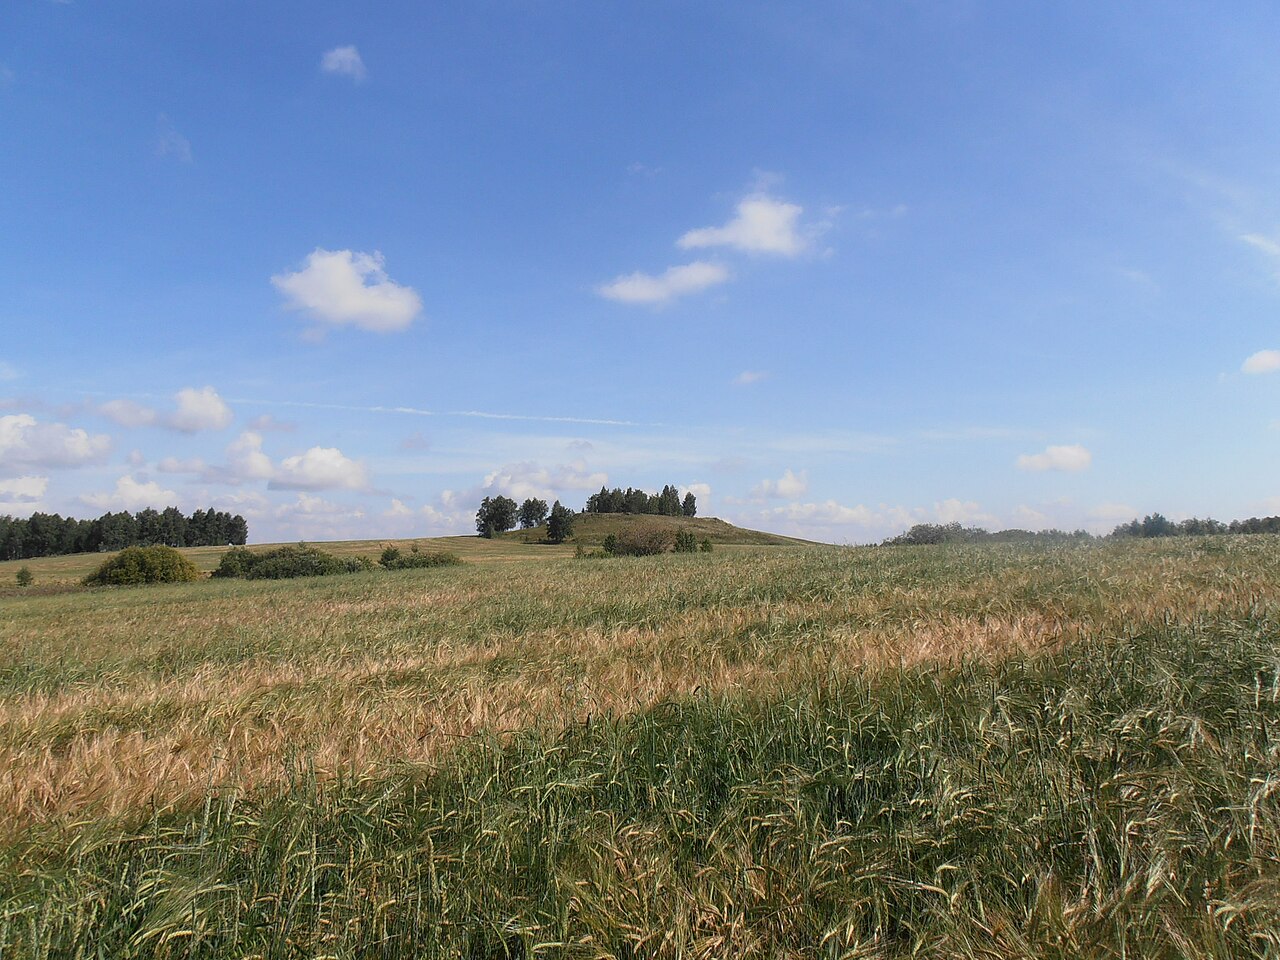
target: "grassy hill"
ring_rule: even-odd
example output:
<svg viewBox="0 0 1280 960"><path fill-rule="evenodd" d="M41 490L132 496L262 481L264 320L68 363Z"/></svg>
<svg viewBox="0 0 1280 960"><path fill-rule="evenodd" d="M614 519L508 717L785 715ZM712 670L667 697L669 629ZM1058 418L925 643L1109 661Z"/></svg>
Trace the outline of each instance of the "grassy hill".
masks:
<svg viewBox="0 0 1280 960"><path fill-rule="evenodd" d="M618 514L581 514L576 521L571 542L593 547L600 546L608 535L622 536L628 531L646 527L655 527L677 531L691 531L699 541L705 538L718 545L783 546L814 545L813 542L738 527L718 518L694 518L648 515ZM526 531L511 531L502 535L502 539L522 542L542 540L546 535L546 525Z"/></svg>
<svg viewBox="0 0 1280 960"><path fill-rule="evenodd" d="M692 531L699 540L705 538L720 547L813 546L810 542L734 526L720 519L599 514L582 516L576 524L574 536L567 543L556 545L542 542L546 536L546 526L526 531L511 531L491 540L473 536L316 542L324 549L341 557L367 556L375 560L387 544L407 549L415 544L422 550L442 550L454 553L467 562L489 564L573 556L578 544L597 548L608 534L647 524ZM35 577L36 586L28 591L38 593L50 587L65 588L92 573L111 553L88 553L0 562L0 596L13 595L17 589L13 580L19 568L27 566ZM226 547L194 547L181 550L200 570L208 572L216 568ZM249 548L258 552L273 549L281 544L254 544Z"/></svg>

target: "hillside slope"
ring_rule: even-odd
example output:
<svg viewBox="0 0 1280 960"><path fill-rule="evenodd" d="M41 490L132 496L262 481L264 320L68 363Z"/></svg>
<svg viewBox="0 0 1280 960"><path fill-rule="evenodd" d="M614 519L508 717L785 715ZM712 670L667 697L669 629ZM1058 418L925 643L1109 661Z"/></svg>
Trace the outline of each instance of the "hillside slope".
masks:
<svg viewBox="0 0 1280 960"><path fill-rule="evenodd" d="M713 544L728 545L781 546L815 545L811 542L739 527L715 517L697 518L626 514L590 514L578 514L570 542L591 546L599 546L610 533L619 536L630 530L652 527L691 532L700 540L708 538ZM527 540L537 541L546 537L546 525L526 531L512 531L502 535L502 539L513 539L520 542Z"/></svg>

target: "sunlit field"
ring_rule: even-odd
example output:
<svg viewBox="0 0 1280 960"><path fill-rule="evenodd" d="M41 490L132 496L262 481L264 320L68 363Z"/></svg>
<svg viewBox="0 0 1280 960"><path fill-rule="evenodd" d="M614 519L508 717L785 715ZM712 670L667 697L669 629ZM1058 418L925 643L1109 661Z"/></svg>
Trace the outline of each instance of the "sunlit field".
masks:
<svg viewBox="0 0 1280 960"><path fill-rule="evenodd" d="M0 956L403 957L1280 956L1280 538L1241 536L1054 547L805 548L739 547L703 554L574 559L574 549L465 538L466 566L273 582L205 581L188 585L4 594L0 619ZM30 563L40 582L73 582L79 557Z"/></svg>

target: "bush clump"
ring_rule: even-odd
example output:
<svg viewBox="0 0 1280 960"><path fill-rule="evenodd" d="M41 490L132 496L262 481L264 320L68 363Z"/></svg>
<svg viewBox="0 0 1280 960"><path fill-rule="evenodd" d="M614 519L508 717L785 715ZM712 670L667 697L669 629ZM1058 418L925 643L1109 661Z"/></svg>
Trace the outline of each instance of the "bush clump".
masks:
<svg viewBox="0 0 1280 960"><path fill-rule="evenodd" d="M97 571L84 579L83 583L87 585L130 585L162 583L192 582L201 579L201 573L189 560L172 547L159 545L147 547L128 547L104 562Z"/></svg>
<svg viewBox="0 0 1280 960"><path fill-rule="evenodd" d="M18 586L24 588L30 586L34 581L34 576L28 567L24 565L15 573L15 580Z"/></svg>
<svg viewBox="0 0 1280 960"><path fill-rule="evenodd" d="M669 552L676 548L677 540L676 534L671 529L656 525L638 525L619 534L606 537L604 547L606 553L616 556L648 556Z"/></svg>
<svg viewBox="0 0 1280 960"><path fill-rule="evenodd" d="M463 562L456 555L446 552L422 552L415 543L408 554L402 553L398 547L389 546L384 549L378 562L385 570L396 570L458 565Z"/></svg>
<svg viewBox="0 0 1280 960"><path fill-rule="evenodd" d="M254 579L284 579L358 572L371 569L374 564L366 557L340 558L304 543L293 546L286 546L260 553L254 553L243 547L235 547L225 553L214 573L215 577Z"/></svg>

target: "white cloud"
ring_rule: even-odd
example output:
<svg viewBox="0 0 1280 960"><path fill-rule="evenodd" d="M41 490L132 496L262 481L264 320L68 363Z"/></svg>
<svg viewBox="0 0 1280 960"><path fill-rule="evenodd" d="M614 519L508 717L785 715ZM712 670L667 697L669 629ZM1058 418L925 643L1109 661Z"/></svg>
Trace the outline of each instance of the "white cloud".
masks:
<svg viewBox="0 0 1280 960"><path fill-rule="evenodd" d="M193 156L190 142L175 127L170 119L165 114L160 114L157 120L155 147L156 155L162 158L172 158L184 163L192 162Z"/></svg>
<svg viewBox="0 0 1280 960"><path fill-rule="evenodd" d="M91 435L81 428L72 428L60 423L42 423L26 413L0 417L0 473L12 473L24 467L75 467L102 460L108 453L112 443L107 435Z"/></svg>
<svg viewBox="0 0 1280 960"><path fill-rule="evenodd" d="M132 512L147 508L161 509L179 504L179 497L174 491L163 488L154 481L140 482L126 474L117 480L114 491L84 495L79 498L83 503L102 512L124 510Z"/></svg>
<svg viewBox="0 0 1280 960"><path fill-rule="evenodd" d="M355 45L349 45L335 48L324 53L321 62L321 68L324 72L332 74L346 76L358 83L366 79L367 73L365 65Z"/></svg>
<svg viewBox="0 0 1280 960"><path fill-rule="evenodd" d="M577 460L570 463L549 468L532 462L507 464L486 476L480 492L481 496L500 494L519 500L535 497L542 499L556 499L560 493L567 491L594 491L608 483L608 473L590 471L583 460Z"/></svg>
<svg viewBox="0 0 1280 960"><path fill-rule="evenodd" d="M766 499L777 498L793 500L798 499L804 495L808 489L807 471L802 471L798 474L787 468L778 480L766 479L752 489L752 496L757 499Z"/></svg>
<svg viewBox="0 0 1280 960"><path fill-rule="evenodd" d="M1280 369L1280 350L1269 350L1257 351L1248 357L1241 366L1242 371L1249 374L1261 374L1270 373Z"/></svg>
<svg viewBox="0 0 1280 960"><path fill-rule="evenodd" d="M733 384L739 386L749 386L763 381L769 378L769 373L762 371L744 370L733 379Z"/></svg>
<svg viewBox="0 0 1280 960"><path fill-rule="evenodd" d="M263 437L255 431L245 431L227 447L228 470L238 480L265 479L270 480L275 474L275 468L270 459L262 450Z"/></svg>
<svg viewBox="0 0 1280 960"><path fill-rule="evenodd" d="M162 459L156 464L156 469L162 473L185 474L200 474L208 470L208 466L205 461L199 458L182 459L170 456Z"/></svg>
<svg viewBox="0 0 1280 960"><path fill-rule="evenodd" d="M159 418L156 410L129 399L117 399L104 403L98 407L98 412L120 425L130 428L134 428L154 424Z"/></svg>
<svg viewBox="0 0 1280 960"><path fill-rule="evenodd" d="M0 480L0 513L8 513L16 509L33 510L45 495L49 482L48 477L32 476L22 476L6 480Z"/></svg>
<svg viewBox="0 0 1280 960"><path fill-rule="evenodd" d="M413 510L406 505L399 499L393 498L390 507L382 515L387 518L395 518L408 517L413 515Z"/></svg>
<svg viewBox="0 0 1280 960"><path fill-rule="evenodd" d="M321 323L337 326L348 325L372 332L392 332L406 329L421 312L421 300L414 289L390 281L384 269L384 259L380 253L366 254L349 250L329 251L318 248L307 257L306 266L300 271L272 276L271 281L288 299L290 308L300 310Z"/></svg>
<svg viewBox="0 0 1280 960"><path fill-rule="evenodd" d="M678 297L695 293L727 281L730 275L728 270L723 265L702 261L696 261L685 265L669 267L660 277L638 272L618 277L598 287L597 292L605 298L626 303L648 303L661 304Z"/></svg>
<svg viewBox="0 0 1280 960"><path fill-rule="evenodd" d="M984 511L978 503L971 501L962 501L956 498L951 498L934 504L934 515L939 523L945 524L956 523L967 525L978 525L999 526L999 519Z"/></svg>
<svg viewBox="0 0 1280 960"><path fill-rule="evenodd" d="M1025 454L1018 457L1016 463L1018 469L1035 472L1052 471L1078 472L1086 469L1091 465L1092 455L1084 446L1078 445L1049 445L1043 452L1036 454Z"/></svg>
<svg viewBox="0 0 1280 960"><path fill-rule="evenodd" d="M1088 516L1091 520L1116 523L1128 521L1139 516L1139 511L1133 507L1124 503L1106 502L1091 508L1088 512Z"/></svg>
<svg viewBox="0 0 1280 960"><path fill-rule="evenodd" d="M213 387L207 386L200 389L192 388L184 388L174 396L178 407L166 420L166 425L183 432L192 433L204 430L218 430L223 429L230 424L233 418L232 412Z"/></svg>
<svg viewBox="0 0 1280 960"><path fill-rule="evenodd" d="M684 249L690 249L723 246L750 253L765 253L791 257L797 256L807 248L809 241L797 230L803 207L780 201L763 194L753 194L739 202L736 216L723 226L701 228L689 231L679 238L678 245Z"/></svg>
<svg viewBox="0 0 1280 960"><path fill-rule="evenodd" d="M335 489L365 489L369 483L366 468L361 462L348 459L338 448L317 447L309 449L302 454L284 459L268 484L271 489L316 490Z"/></svg>

